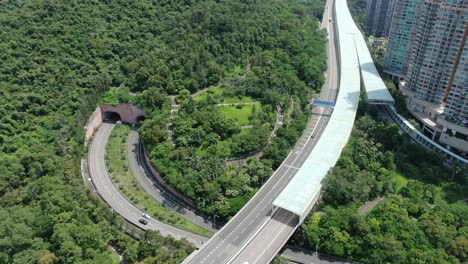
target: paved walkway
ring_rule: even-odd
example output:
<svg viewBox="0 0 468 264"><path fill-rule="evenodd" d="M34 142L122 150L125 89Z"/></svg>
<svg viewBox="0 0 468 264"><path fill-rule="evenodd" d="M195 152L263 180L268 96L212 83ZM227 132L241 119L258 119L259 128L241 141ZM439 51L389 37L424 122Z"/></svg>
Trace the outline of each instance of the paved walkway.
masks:
<svg viewBox="0 0 468 264"><path fill-rule="evenodd" d="M277 118L275 124L275 125L266 142L267 142L262 148L257 151L253 153L251 153L242 157L233 159L230 159L225 162L227 165L234 164L238 164L242 163L248 159L253 157L257 157L258 158L262 156L264 148L270 144L272 140L276 135L276 131L284 124L284 114L280 106L277 106ZM241 129L243 128L245 127L241 127Z"/></svg>
<svg viewBox="0 0 468 264"><path fill-rule="evenodd" d="M383 200L386 198L382 197L378 197L374 199L374 200L366 202L365 204L358 209L358 213L361 215L367 214L370 211L376 206Z"/></svg>
<svg viewBox="0 0 468 264"><path fill-rule="evenodd" d="M332 264L330 263L340 264L357 263L355 262L351 262L334 257L318 253L305 251L298 249L287 247L281 252L280 256L287 259L289 263L293 263L316 264Z"/></svg>
<svg viewBox="0 0 468 264"><path fill-rule="evenodd" d="M169 121L168 126L168 139L174 146L175 144L173 136L173 119L176 112L178 112L179 108L179 106L176 101L175 96L169 96L171 101L171 109Z"/></svg>

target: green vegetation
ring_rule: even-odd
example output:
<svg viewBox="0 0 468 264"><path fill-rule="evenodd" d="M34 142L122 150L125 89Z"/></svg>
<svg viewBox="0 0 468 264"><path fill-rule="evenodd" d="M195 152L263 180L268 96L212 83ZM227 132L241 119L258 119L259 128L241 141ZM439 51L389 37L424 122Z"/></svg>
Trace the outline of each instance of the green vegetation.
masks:
<svg viewBox="0 0 468 264"><path fill-rule="evenodd" d="M294 244L329 254L368 263L462 263L467 260L468 244L468 205L462 200L467 198L468 182L466 167L448 169L442 166L442 159L438 154L430 152L412 143L406 135L400 135L395 125L386 126L375 118L365 115L356 120L352 138L337 164L325 179L323 201L320 206L323 213L313 213L305 222L294 239ZM363 203L384 195L385 199L366 215L359 215L357 210Z"/></svg>
<svg viewBox="0 0 468 264"><path fill-rule="evenodd" d="M361 28L363 27L365 21L367 2L367 0L347 0L348 4L348 6L357 26Z"/></svg>
<svg viewBox="0 0 468 264"><path fill-rule="evenodd" d="M224 89L220 87L212 87L201 93L193 97L193 100L196 102L204 101L208 101L212 103L224 104L233 103L248 103L253 102L253 101L252 97L248 96L228 96L224 93Z"/></svg>
<svg viewBox="0 0 468 264"><path fill-rule="evenodd" d="M0 242L0 263L109 263L113 261L107 245L123 251L128 263L143 262L178 263L194 249L185 241L177 241L149 232L144 240L138 242L125 236L115 224L117 217L91 193L85 191L80 173L80 159L85 156L83 127L102 96L112 87L120 89L107 93L102 102L112 103L129 101L146 108L148 117L142 129L146 142L154 147L162 138L167 138L167 94L175 94L185 89L192 91L220 84L224 77L236 78L245 73L248 80L255 79L265 87L278 90L282 87L306 93L310 89L320 87L320 76L325 66L325 37L317 31L316 20L311 17L323 12L322 1L284 1L191 1L54 1L38 0L34 1L2 1L0 8L0 121ZM207 204L220 203L237 190L242 195L253 193L250 187L260 173L254 176L243 177L232 176L233 180L223 185L225 190L211 189ZM190 198L201 193L195 193L206 181L209 174L193 165L167 163L176 170L181 166L196 170L196 175L205 175L199 179L189 172L186 182L192 185ZM184 156L184 147L168 154ZM179 181L187 173L183 170L177 173ZM126 88L136 96L128 96L124 93ZM252 75L245 70L250 61ZM221 180L213 180L213 186L218 187Z"/></svg>
<svg viewBox="0 0 468 264"><path fill-rule="evenodd" d="M255 113L257 111L261 111L261 104L259 103L253 103L255 104L240 105L236 105L220 106L221 110L225 115L228 119L229 118L236 120L237 127L238 126L243 126L251 124L250 121Z"/></svg>
<svg viewBox="0 0 468 264"><path fill-rule="evenodd" d="M129 89L127 88L111 88L101 97L98 103L101 104L107 104L116 105L120 103L125 103L129 102L131 97L129 94Z"/></svg>
<svg viewBox="0 0 468 264"><path fill-rule="evenodd" d="M211 101L212 100L216 102L223 102L224 96L224 90L220 87L215 86L207 89L206 91L202 92L192 98L196 102L204 101L211 97Z"/></svg>
<svg viewBox="0 0 468 264"><path fill-rule="evenodd" d="M268 178L285 157L307 124L309 115L308 98L319 91L323 83L323 72L326 68L325 33L318 28L317 18L323 13L324 0L305 1L292 0L278 1L264 0L259 1L227 1L223 2L205 1L194 4L190 9L185 9L184 15L175 19L164 14L157 16L169 20L170 27L165 27L164 36L172 36L156 40L167 46L156 50L149 46L147 55L136 58L124 67L134 78L124 84L133 91L147 91L148 87L160 87L165 93L174 94L180 107L172 120L173 142L168 142L166 128L168 121L167 109L157 103L147 109L149 113L141 129L144 141L150 152L150 159L167 182L194 202L204 213L226 219L235 214ZM288 123L278 129L276 137L265 147L275 123L277 105L288 111ZM260 159L252 158L244 160L242 165L226 165L226 159L245 157L261 150ZM208 89L193 97L189 95L201 89ZM249 129L239 129L244 125L254 126ZM167 62L161 66L153 60ZM222 106L217 104L239 104L246 104ZM174 38L178 41L167 41Z"/></svg>
<svg viewBox="0 0 468 264"><path fill-rule="evenodd" d="M85 155L83 126L96 106L96 100L111 86L118 87L126 75L120 70L132 54L144 54L145 50L134 43L142 41L141 37L129 38L130 34L141 34L141 30L133 30L127 21L144 21L148 24L153 24L154 19L135 9L136 4L122 1L103 2L93 1L63 2L65 1L2 1L0 8L0 44L1 54L0 79L0 263L111 263L115 260L107 245L114 245L130 263L150 261L155 258L162 259L167 263L179 263L194 250L190 243L163 237L156 232L147 232L148 240L138 242L123 233L118 226L124 221L111 212L96 196L85 189L80 171L80 160ZM153 243L150 249L146 241Z"/></svg>
<svg viewBox="0 0 468 264"><path fill-rule="evenodd" d="M127 161L128 147L128 142L130 139L131 128L126 125L120 125L115 128L110 136L106 151L106 164L114 183L120 190L134 205L150 214L152 216L161 221L198 234L204 235L209 237L213 233L193 224L179 215L155 201L154 198L145 192L133 175L130 169Z"/></svg>

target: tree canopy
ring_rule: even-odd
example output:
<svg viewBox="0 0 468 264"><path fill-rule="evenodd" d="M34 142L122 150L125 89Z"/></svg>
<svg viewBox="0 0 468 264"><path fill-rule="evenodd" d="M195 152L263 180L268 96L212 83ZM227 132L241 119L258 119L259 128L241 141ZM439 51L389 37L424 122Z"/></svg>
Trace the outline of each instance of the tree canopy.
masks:
<svg viewBox="0 0 468 264"><path fill-rule="evenodd" d="M324 183L323 196L319 212L312 213L302 226L293 241L298 245L329 254L368 263L463 263L467 260L468 238L467 229L468 207L465 201L468 188L467 180L457 168L446 169L442 164L443 158L412 143L408 137L400 134L395 124L385 125L371 116L365 115L356 121L351 140L336 165L327 176ZM386 198L368 213L363 214L356 210L366 202L373 200L378 197Z"/></svg>
<svg viewBox="0 0 468 264"><path fill-rule="evenodd" d="M166 119L156 120L157 112L166 112L167 94L176 94L183 90L195 91L213 84L229 83L225 78L238 66L252 69L245 77L259 83L262 95L268 87L278 91L268 100L278 104L278 95L303 94L318 88L321 82L321 71L325 68L324 51L325 37L318 31L315 17L322 13L323 3L318 0L303 3L299 1L250 0L222 1L207 0L147 1L97 1L20 0L2 2L0 8L0 152L0 263L111 263L113 258L107 246L116 245L130 262L138 261L178 263L193 249L180 242L158 238L137 242L123 235L116 226L110 224L115 218L94 196L85 191L80 171L80 158L85 156L83 126L99 101L113 103L130 101L155 112L142 127L158 132L142 134L151 145L166 137ZM230 186L249 186L257 178L238 177L239 173L234 171L229 174L219 173L223 168L219 160L208 156L193 163L194 174L206 173L206 187L196 193L206 192L206 200L224 201L213 198L220 183ZM232 129L228 123L216 123L212 120L208 123L217 127L212 132L203 124L212 140L230 135ZM254 161L246 169L268 175L270 168ZM197 156L185 146L170 155L182 158L186 155ZM154 153L170 151L172 147L162 143ZM229 188L229 199L238 199L234 192L243 188ZM156 241L155 248L144 250L146 241ZM223 174L223 181L210 183L208 179L216 178ZM240 195L245 198L252 192L245 187ZM231 73L231 77L239 80L240 76ZM231 201L237 207L243 202ZM193 181L188 180L180 184L187 185ZM234 207L224 214L230 215Z"/></svg>

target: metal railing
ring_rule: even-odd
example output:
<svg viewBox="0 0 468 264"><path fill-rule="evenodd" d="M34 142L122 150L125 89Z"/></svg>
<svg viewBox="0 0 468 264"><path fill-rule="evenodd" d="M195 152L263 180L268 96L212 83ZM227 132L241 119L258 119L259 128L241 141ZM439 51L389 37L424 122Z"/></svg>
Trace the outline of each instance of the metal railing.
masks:
<svg viewBox="0 0 468 264"><path fill-rule="evenodd" d="M425 148L441 154L446 158L448 163L456 162L460 162L468 165L468 160L467 160L445 148L432 140L417 129L407 120L403 117L397 113L396 109L392 106L387 105L383 107L384 111L398 124L398 126L412 138L412 140L416 142Z"/></svg>

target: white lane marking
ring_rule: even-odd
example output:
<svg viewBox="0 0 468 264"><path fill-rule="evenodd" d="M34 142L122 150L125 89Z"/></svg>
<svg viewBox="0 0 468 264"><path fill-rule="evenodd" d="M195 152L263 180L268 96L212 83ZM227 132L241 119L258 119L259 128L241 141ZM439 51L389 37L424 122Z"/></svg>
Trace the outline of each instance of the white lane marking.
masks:
<svg viewBox="0 0 468 264"><path fill-rule="evenodd" d="M293 165L285 165L286 167L291 168L297 170L301 169L300 168L292 166Z"/></svg>
<svg viewBox="0 0 468 264"><path fill-rule="evenodd" d="M289 224L294 217L296 215L292 214L291 215L288 220L287 224L284 224L283 226L272 240L270 240L269 244L264 248L268 249L270 247L283 231L285 228L289 226ZM257 263L257 262L266 252L266 250L264 250L253 262L253 264Z"/></svg>
<svg viewBox="0 0 468 264"><path fill-rule="evenodd" d="M330 81L334 79L331 76L334 76L331 74L330 75L330 78L327 78L327 89L325 89L325 98L329 98L330 92L334 92L334 89L330 89L332 85L332 81ZM286 176L289 169L289 167L283 174L277 182L270 190L262 200L254 208L255 209L269 196L271 192L281 180L281 177L284 177L285 174ZM242 225L246 218L243 219L228 235L226 238L230 236L240 225ZM320 122L322 115L320 115L316 122L314 128L313 126L312 132L316 131L317 126ZM328 48L329 57L329 62L331 58L332 59L331 55L333 51L330 47L332 47L332 43L330 40L329 45L329 50ZM334 73L333 68L334 70L334 63L330 63L329 66L330 73L332 73ZM215 252L211 251L202 261L203 262L212 254ZM294 152L297 154L303 152L304 148L303 148L298 151ZM293 160L293 164L295 162L300 155L299 155ZM320 114L322 114L324 109L320 109ZM290 175L286 177L289 179L294 175ZM306 146L309 142L310 137L307 141L306 139ZM221 243L217 246L221 246L219 245L225 242L224 238ZM252 210L248 215L252 214ZM319 126L322 127L323 125Z"/></svg>

